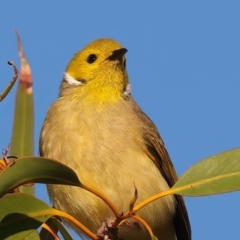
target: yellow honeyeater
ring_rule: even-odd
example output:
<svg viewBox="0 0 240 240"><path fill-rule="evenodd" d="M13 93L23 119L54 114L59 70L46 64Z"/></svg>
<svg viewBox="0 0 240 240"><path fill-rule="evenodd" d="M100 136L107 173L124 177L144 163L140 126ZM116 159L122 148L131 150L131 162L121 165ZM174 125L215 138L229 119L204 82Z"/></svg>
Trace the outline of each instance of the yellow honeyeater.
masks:
<svg viewBox="0 0 240 240"><path fill-rule="evenodd" d="M165 190L172 186L177 181L177 176L170 158L158 131L154 124L133 99L126 69L126 55L127 49L122 47L118 42L107 38L94 41L77 53L68 64L61 84L59 97L51 106L48 112L41 131L40 142L40 152L41 156L52 158L62 162L72 168L77 174L82 183L101 192L121 211L125 212L129 210L129 205L134 193L134 183L138 190L137 204L155 194ZM149 204L137 212L150 226L155 236L160 240L191 240L191 230L187 212L182 196L171 195L162 198ZM68 213L77 219L92 231L96 232L105 220L114 216L109 207L100 199L91 193L80 188L60 185L47 185L48 192L54 207ZM120 237L125 240L142 240L149 239L149 235L143 227L133 219L120 225L119 230Z"/></svg>

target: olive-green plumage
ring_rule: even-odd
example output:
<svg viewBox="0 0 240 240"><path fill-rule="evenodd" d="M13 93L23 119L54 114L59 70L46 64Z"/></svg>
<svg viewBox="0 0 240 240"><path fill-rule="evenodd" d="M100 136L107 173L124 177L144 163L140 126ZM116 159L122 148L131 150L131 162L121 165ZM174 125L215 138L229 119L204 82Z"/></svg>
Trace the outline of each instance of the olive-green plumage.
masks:
<svg viewBox="0 0 240 240"><path fill-rule="evenodd" d="M143 112L131 96L127 73L125 68L126 62L125 54L127 50L123 48L119 43L111 39L99 39L88 45L74 56L67 67L61 86L59 98L50 108L42 128L40 140L40 150L41 156L53 158L62 162L74 169L83 183L101 192L108 198L123 212L127 211L134 192L134 182L138 190L138 203L157 193L167 189L175 183L177 176L163 142L154 124ZM183 199L179 196L167 196L146 206L137 213L146 220L159 240L191 240L191 231L187 213ZM79 220L91 230L95 232L107 218L114 217L109 207L94 195L82 189L68 186L48 185L48 192L55 207L67 212ZM130 226L123 224L120 228L120 235L125 240L146 240L148 235L142 228Z"/></svg>

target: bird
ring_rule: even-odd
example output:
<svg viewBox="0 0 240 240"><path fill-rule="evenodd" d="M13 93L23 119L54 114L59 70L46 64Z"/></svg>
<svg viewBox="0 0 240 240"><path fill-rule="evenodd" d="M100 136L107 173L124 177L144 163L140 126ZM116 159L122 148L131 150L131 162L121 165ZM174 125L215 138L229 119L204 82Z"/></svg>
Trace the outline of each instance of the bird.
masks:
<svg viewBox="0 0 240 240"><path fill-rule="evenodd" d="M153 195L171 188L178 179L177 175L164 143L157 128L150 118L146 115L134 99L131 92L131 87L126 67L126 54L128 50L117 41L110 38L100 38L88 44L81 50L75 54L68 64L63 75L58 98L49 108L41 130L39 144L40 156L56 159L74 170L82 183L104 194L120 211L125 212L129 210L129 205L134 193L134 183L138 191L138 198L136 204L145 200ZM160 240L191 240L191 230L189 218L183 197L178 195L169 195L155 201L141 209L136 213L148 223L156 237ZM47 184L47 190L54 207L70 214L92 231L96 232L104 221L114 216L110 209L103 201L93 194L77 187L62 185L55 185ZM142 240L149 239L149 235L141 224L134 219L130 219L128 223L119 225L119 236L125 240ZM82 232L74 226L68 223L80 236Z"/></svg>

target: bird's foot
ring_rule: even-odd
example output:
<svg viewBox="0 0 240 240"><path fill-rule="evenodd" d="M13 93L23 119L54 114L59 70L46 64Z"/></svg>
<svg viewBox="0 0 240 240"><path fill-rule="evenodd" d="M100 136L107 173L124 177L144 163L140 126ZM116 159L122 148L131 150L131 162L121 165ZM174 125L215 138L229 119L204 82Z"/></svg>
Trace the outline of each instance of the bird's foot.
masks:
<svg viewBox="0 0 240 240"><path fill-rule="evenodd" d="M103 222L101 227L99 228L97 232L97 236L102 240L121 240L118 235L118 227L114 227L112 226L115 220L116 219L110 218L105 222Z"/></svg>

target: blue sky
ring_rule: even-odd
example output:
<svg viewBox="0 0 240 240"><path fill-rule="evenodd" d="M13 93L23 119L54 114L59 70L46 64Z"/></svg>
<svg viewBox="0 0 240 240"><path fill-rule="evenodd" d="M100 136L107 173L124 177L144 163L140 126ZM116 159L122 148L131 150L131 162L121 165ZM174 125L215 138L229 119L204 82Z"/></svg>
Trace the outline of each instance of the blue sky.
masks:
<svg viewBox="0 0 240 240"><path fill-rule="evenodd" d="M240 110L240 13L240 1L171 1L166 2L160 1L142 2L138 1L84 1L49 1L41 2L19 1L11 2L3 1L0 5L0 90L3 90L12 76L12 70L6 63L10 58L19 66L15 35L12 28L17 28L21 36L26 54L31 65L34 83L35 117L35 153L38 154L38 138L41 126L49 106L57 97L59 85L66 66L71 57L86 44L97 38L110 37L119 41L129 50L127 54L128 61L127 66L133 91L133 95L139 104L155 123L160 131L179 176L192 165L201 159L220 152L240 146ZM232 239L239 239L240 193L236 192L227 194L200 198L185 198L192 226L193 240ZM12 125L16 87L1 104L1 133L0 148L5 148L10 141ZM48 201L47 193L44 186L37 185L37 194L41 199Z"/></svg>

